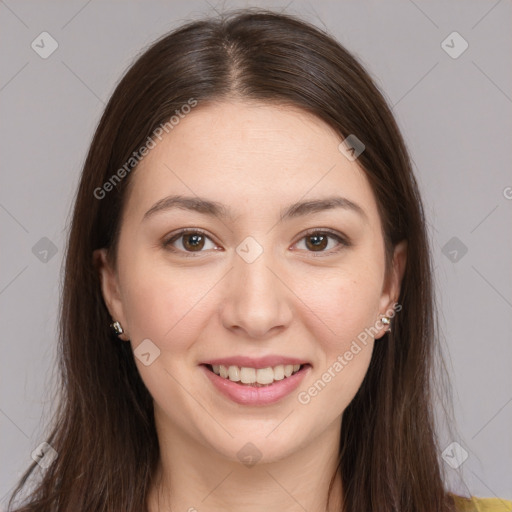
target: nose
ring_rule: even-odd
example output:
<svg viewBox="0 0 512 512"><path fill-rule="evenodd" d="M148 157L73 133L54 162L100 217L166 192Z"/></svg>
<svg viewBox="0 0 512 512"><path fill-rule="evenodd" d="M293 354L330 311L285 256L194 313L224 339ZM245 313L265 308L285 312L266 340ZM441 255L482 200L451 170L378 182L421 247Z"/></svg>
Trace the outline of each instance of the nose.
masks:
<svg viewBox="0 0 512 512"><path fill-rule="evenodd" d="M284 273L265 250L255 261L249 263L237 254L234 257L234 268L227 275L228 282L221 312L222 324L228 329L249 338L264 339L274 336L281 330L285 330L289 325L293 316L291 302L293 295Z"/></svg>

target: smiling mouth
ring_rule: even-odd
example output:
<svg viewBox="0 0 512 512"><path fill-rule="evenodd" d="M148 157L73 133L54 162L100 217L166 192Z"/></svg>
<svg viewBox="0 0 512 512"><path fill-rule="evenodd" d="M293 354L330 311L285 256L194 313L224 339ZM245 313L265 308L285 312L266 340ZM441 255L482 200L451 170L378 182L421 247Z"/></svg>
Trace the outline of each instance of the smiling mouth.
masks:
<svg viewBox="0 0 512 512"><path fill-rule="evenodd" d="M222 378L243 386L258 387L267 387L286 379L310 366L309 364L295 365L278 365L274 367L270 367L258 369L252 368L233 366L215 365L205 364L204 366L213 373Z"/></svg>

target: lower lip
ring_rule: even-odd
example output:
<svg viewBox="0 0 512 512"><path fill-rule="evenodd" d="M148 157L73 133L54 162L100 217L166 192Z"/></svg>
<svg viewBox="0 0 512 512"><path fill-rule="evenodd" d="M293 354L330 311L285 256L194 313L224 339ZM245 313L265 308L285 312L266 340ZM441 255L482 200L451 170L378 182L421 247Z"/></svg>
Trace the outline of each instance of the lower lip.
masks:
<svg viewBox="0 0 512 512"><path fill-rule="evenodd" d="M248 385L242 385L225 378L221 377L210 370L204 365L200 366L212 384L223 394L235 402L242 405L251 405L258 406L271 404L277 402L291 393L297 388L312 368L309 364L303 366L299 371L289 377L285 378L270 385L259 387Z"/></svg>

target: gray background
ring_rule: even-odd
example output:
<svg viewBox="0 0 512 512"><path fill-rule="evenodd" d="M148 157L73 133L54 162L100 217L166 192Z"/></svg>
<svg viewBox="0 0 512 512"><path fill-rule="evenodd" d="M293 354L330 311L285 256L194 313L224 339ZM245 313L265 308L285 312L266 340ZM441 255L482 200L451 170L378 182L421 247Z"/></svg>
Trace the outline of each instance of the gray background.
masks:
<svg viewBox="0 0 512 512"><path fill-rule="evenodd" d="M512 346L510 342L512 311L512 183L510 141L512 122L511 1L389 1L385 2L319 1L312 3L297 0L290 2L259 2L259 6L283 9L323 26L360 58L390 102L409 147L426 206L433 249L444 350L454 387L455 413L461 437L452 439L441 431L443 448L456 440L470 456L457 470L445 465L450 482L464 477L468 490L453 482L456 490L479 496L498 496L512 500ZM44 439L43 427L53 406L50 393L55 379L55 352L61 264L73 195L90 140L105 104L122 73L142 47L180 23L219 9L257 4L243 2L71 1L65 2L0 0L1 65L0 92L1 123L0 148L1 159L0 218L1 233L0 300L2 338L0 364L0 503L31 460L31 453ZM44 30L58 42L58 49L44 60L30 46ZM470 44L458 58L452 58L440 44L455 30ZM461 49L460 41L447 39L452 52ZM42 252L52 245L44 237L50 240L57 252Z"/></svg>

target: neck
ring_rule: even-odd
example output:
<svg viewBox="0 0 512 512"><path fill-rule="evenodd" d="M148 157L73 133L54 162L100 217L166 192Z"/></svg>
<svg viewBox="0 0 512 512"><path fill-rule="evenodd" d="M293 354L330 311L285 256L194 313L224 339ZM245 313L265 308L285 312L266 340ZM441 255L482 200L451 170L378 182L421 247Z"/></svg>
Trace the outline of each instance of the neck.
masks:
<svg viewBox="0 0 512 512"><path fill-rule="evenodd" d="M301 447L294 452L274 460L262 455L261 461L251 466L227 458L210 446L202 444L178 428L157 426L160 448L160 462L148 498L148 512L184 511L195 512L239 511L250 512L305 512L339 512L342 508L342 482L338 471L334 482L328 511L327 506L328 487L332 476L336 470L341 417L307 445Z"/></svg>

